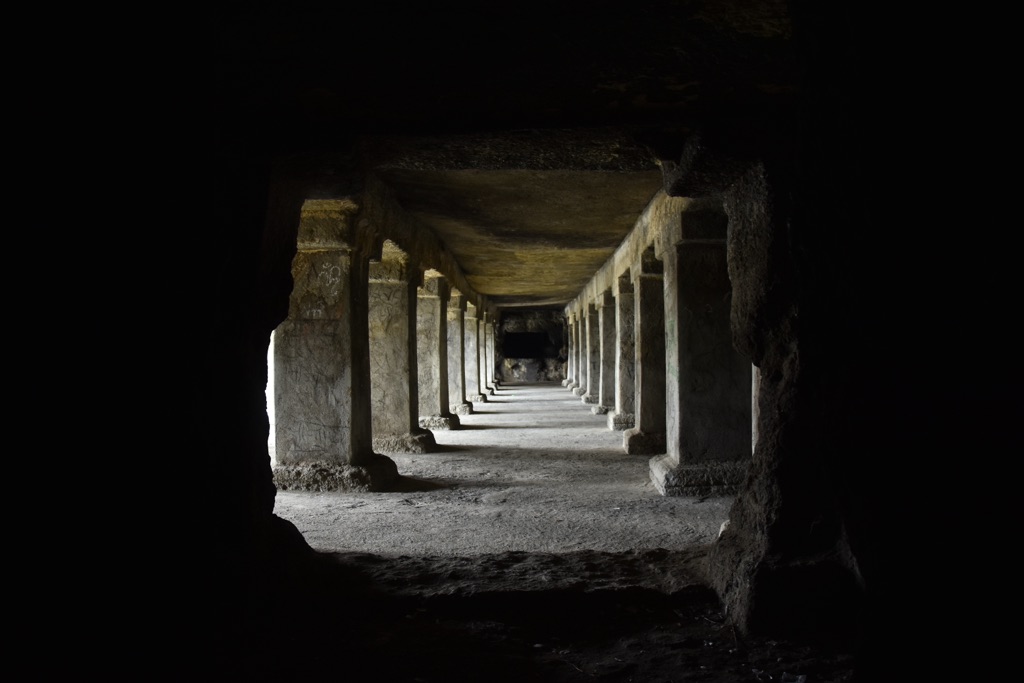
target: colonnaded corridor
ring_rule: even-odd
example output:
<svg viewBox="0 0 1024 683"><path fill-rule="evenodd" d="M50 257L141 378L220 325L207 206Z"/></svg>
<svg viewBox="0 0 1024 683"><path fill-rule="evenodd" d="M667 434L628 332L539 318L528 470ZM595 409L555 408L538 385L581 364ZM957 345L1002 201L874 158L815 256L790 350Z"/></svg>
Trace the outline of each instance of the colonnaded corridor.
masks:
<svg viewBox="0 0 1024 683"><path fill-rule="evenodd" d="M852 2L493 3L473 12L443 3L232 3L195 17L195 41L213 47L209 88L175 88L167 99L200 116L199 164L211 202L183 227L199 235L178 269L167 335L194 330L173 380L192 391L185 438L196 466L178 488L198 519L180 537L191 565L177 621L171 638L139 636L163 644L193 660L177 679L423 683L683 683L1001 680L1012 669L1013 601L983 592L1002 581L1020 495L999 469L1019 441L1021 371L1008 330L1019 305L1019 256L996 226L1008 225L999 185L956 158L994 126L950 116L942 76L963 75L987 94L992 69L974 69L945 39L974 27L926 9L900 12ZM127 585L166 593L166 565L151 563ZM93 628L100 641L86 648L121 663L133 649ZM81 678L79 656L41 659L66 669L50 679ZM63 634L43 627L42 652ZM998 108L974 107L990 120Z"/></svg>
<svg viewBox="0 0 1024 683"><path fill-rule="evenodd" d="M474 403L474 414L461 416L461 429L433 431L439 451L423 454L388 453L403 474L395 492L316 492L279 490L274 513L294 523L309 544L319 551L372 553L381 555L462 556L509 552L535 552L683 550L713 541L728 513L733 497L661 497L649 475L649 457L623 453L621 431L608 430L606 415L596 415L580 398L556 382L503 384L483 403Z"/></svg>
<svg viewBox="0 0 1024 683"><path fill-rule="evenodd" d="M731 506L732 497L661 496L650 481L648 457L623 453L623 432L608 430L606 417L558 382L503 384L462 418L462 429L434 431L439 450L418 456L390 452L402 475L394 492L277 491L275 514L295 524L320 559L315 564L280 567L283 586L269 622L250 624L254 636L244 646L260 658L224 655L232 678L251 680L310 680L343 671L349 680L409 683L634 682L783 680L848 681L850 653L773 639L739 638L725 623L716 597L706 586L706 554Z"/></svg>

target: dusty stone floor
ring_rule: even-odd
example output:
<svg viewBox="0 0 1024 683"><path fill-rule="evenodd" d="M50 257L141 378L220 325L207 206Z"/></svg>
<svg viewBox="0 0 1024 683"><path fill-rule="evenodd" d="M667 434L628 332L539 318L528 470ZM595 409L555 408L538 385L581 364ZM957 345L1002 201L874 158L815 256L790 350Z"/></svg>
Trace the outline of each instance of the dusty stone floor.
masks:
<svg viewBox="0 0 1024 683"><path fill-rule="evenodd" d="M462 429L433 432L440 451L414 455L388 453L403 476L399 493L324 493L278 491L275 514L294 523L310 545L322 551L365 552L391 557L402 555L434 555L456 557L513 551L559 553L587 550L616 552L659 548L681 550L712 541L728 514L731 498L664 498L650 482L647 456L626 455L622 448L622 432L607 430L607 415L596 415L560 383L502 385L485 403L474 404L474 414L460 417Z"/></svg>
<svg viewBox="0 0 1024 683"><path fill-rule="evenodd" d="M403 477L398 491L386 493L322 493L279 491L274 513L292 523L318 555L314 565L281 569L288 576L273 594L274 611L249 617L243 651L224 655L225 676L261 680L308 680L338 672L347 680L422 683L449 681L633 681L651 683L674 681L852 681L853 657L840 646L742 638L729 627L704 579L704 555L730 510L731 498L664 498L657 493L648 477L648 458L623 454L620 433L607 430L606 415L596 415L560 383L506 384L462 420L464 429L434 432L440 451L421 455L390 454Z"/></svg>

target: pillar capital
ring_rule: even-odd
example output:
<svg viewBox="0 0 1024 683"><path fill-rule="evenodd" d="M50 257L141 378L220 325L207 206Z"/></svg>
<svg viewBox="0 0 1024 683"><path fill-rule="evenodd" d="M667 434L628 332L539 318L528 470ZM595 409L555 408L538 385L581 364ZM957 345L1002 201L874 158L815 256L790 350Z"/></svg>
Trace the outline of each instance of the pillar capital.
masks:
<svg viewBox="0 0 1024 683"><path fill-rule="evenodd" d="M663 264L660 258L656 255L654 246L652 245L645 250L641 256L635 268L631 269L634 282L645 276L656 276L661 277L664 271Z"/></svg>
<svg viewBox="0 0 1024 683"><path fill-rule="evenodd" d="M726 242L728 234L728 217L721 204L694 203L683 213L680 228L680 243Z"/></svg>
<svg viewBox="0 0 1024 683"><path fill-rule="evenodd" d="M615 279L617 286L613 289L613 293L616 297L620 294L633 294L633 283L630 270L628 270Z"/></svg>
<svg viewBox="0 0 1024 683"><path fill-rule="evenodd" d="M448 301L448 307L449 311L457 311L464 312L466 311L467 303L466 299L459 290L455 288L451 288Z"/></svg>
<svg viewBox="0 0 1024 683"><path fill-rule="evenodd" d="M347 199L335 199L305 200L301 210L297 242L299 251L328 250L352 250L356 243L356 229L355 218L360 208L354 200Z"/></svg>
<svg viewBox="0 0 1024 683"><path fill-rule="evenodd" d="M423 273L422 284L418 287L417 294L422 297L435 297L447 300L450 296L451 291L446 278L435 270L429 269Z"/></svg>
<svg viewBox="0 0 1024 683"><path fill-rule="evenodd" d="M369 271L369 282L409 282L418 287L423 285L424 277L423 272L408 253L391 240L384 240L379 259L371 259Z"/></svg>

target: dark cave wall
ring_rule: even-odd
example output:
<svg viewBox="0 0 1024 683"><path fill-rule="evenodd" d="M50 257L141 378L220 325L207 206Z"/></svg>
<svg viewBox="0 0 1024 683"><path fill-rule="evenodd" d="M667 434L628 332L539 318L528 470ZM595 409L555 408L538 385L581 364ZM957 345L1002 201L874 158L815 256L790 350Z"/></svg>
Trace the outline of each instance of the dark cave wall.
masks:
<svg viewBox="0 0 1024 683"><path fill-rule="evenodd" d="M794 183L789 168L758 164L750 168L725 194L724 203L729 219L729 269L733 287L732 324L734 344L759 370L757 442L747 479L731 510L729 526L714 545L710 559L715 585L732 620L746 632L816 636L824 633L854 637L862 617L867 577L862 572L866 547L856 547L859 530L854 510L868 501L851 501L845 488L843 420L860 418L845 414L849 394L870 390L848 376L843 328L847 324L845 307L820 308L825 291L837 302L836 284L821 276L827 269L810 270L791 246L816 247L794 234L803 229L786 198ZM816 259L828 260L842 272L847 268L843 254L823 245L812 249Z"/></svg>
<svg viewBox="0 0 1024 683"><path fill-rule="evenodd" d="M896 641L891 616L901 609L894 576L923 569L924 559L908 553L896 520L911 517L901 499L915 487L906 454L922 451L910 422L901 422L899 405L921 390L907 382L918 353L903 346L912 335L913 315L900 291L913 276L913 263L898 256L904 245L896 212L878 216L861 191L874 166L881 163L879 121L869 114L852 126L850 97L863 85L854 59L857 28L844 13L797 2L796 26L805 72L791 113L766 117L747 132L728 137L745 140L742 151L723 143L715 156L708 151L725 139L724 128L705 137L691 157L714 156L719 160L704 180L720 196L729 219L729 273L733 288L731 322L734 344L758 369L756 445L748 474L730 513L730 524L712 548L709 569L730 621L744 632L823 639L863 639L861 670L864 680L885 680L893 674L884 655Z"/></svg>
<svg viewBox="0 0 1024 683"><path fill-rule="evenodd" d="M879 369L862 341L880 322L877 311L866 311L859 302L878 282L863 282L862 265L876 260L860 229L865 205L856 197L862 139L845 127L842 93L828 79L842 77L846 56L816 41L817 34L806 34L801 45L815 67L804 74L806 88L795 96L792 111L752 112L748 118L716 119L686 143L674 190L703 193L719 197L728 216L729 275L733 292L731 323L734 346L758 368L756 444L748 474L731 510L729 525L712 547L709 565L712 582L732 623L745 633L816 638L857 639L865 627L870 594L880 577L875 573L878 542L886 533L872 513L886 484L870 479L871 462L861 456L869 436L856 426L877 425L877 417L866 409L879 387ZM815 30L822 21L835 36L844 28L828 23L838 18L807 8L804 18Z"/></svg>
<svg viewBox="0 0 1024 683"><path fill-rule="evenodd" d="M953 553L976 557L1013 545L994 537L1016 496L1002 489L1013 479L995 468L1018 440L1010 432L1019 421L1019 353L1007 339L1012 320L1003 300L1018 289L1009 254L996 241L970 238L936 250L935 224L916 212L935 201L935 190L913 192L904 185L924 164L903 151L903 133L921 123L890 121L901 103L873 93L875 73L861 73L862 57L878 50L872 16L845 3L825 11L820 3L797 2L794 14L805 73L789 149L748 165L724 201L735 225L730 236L734 340L761 370L759 442L729 527L713 550L711 577L733 620L750 630L768 633L863 626L868 633L902 630L902 637L930 618L918 608L937 597L920 577L949 576L934 563ZM273 83L256 75L254 88L222 94L216 110L218 133L214 220L196 272L194 309L200 310L196 418L188 427L204 471L197 484L202 515L198 533L206 545L193 559L216 614L238 620L262 610L275 563L304 545L273 514L274 492L266 443L266 353L270 332L285 317L299 209L308 189L297 170L274 178L274 162L302 145L288 136L316 138L316 128L270 96ZM970 551L914 539L927 529L956 529L958 540L969 539ZM979 590L957 586L942 599L999 604ZM947 499L951 494L972 498L967 522ZM986 558L977 567L1004 565L1004 557ZM975 230L981 223L974 216L960 225ZM939 264L918 277L922 262Z"/></svg>
<svg viewBox="0 0 1024 683"><path fill-rule="evenodd" d="M309 549L291 525L273 515L275 493L267 444L269 429L265 392L268 372L266 357L272 330L285 318L291 286L290 264L295 252L299 214L306 190L301 180L284 176L275 182L274 162L260 145L221 148L216 196L218 237L206 246L203 275L209 279L203 291L204 311L201 327L196 419L188 421L204 472L189 495L198 503L201 514L196 536L207 554L189 553L201 606L197 630L207 629L214 641L228 637L238 628L239 618L267 601L267 591L281 562L290 556L303 556ZM225 308L211 302L225 302Z"/></svg>
<svg viewBox="0 0 1024 683"><path fill-rule="evenodd" d="M560 310L521 310L503 312L498 327L496 338L495 358L497 378L502 382L525 381L560 381L565 379L568 354L567 332L564 318ZM543 339L529 357L505 358L506 334L524 334L543 335Z"/></svg>

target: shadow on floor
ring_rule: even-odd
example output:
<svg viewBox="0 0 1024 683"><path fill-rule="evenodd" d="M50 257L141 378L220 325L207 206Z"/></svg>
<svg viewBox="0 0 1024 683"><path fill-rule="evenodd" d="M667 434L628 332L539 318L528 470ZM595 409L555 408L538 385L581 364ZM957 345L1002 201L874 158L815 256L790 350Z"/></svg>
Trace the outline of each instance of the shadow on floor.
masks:
<svg viewBox="0 0 1024 683"><path fill-rule="evenodd" d="M435 491L441 489L449 488L448 486L435 482L400 475L398 480L393 486L389 487L389 492L420 492Z"/></svg>

